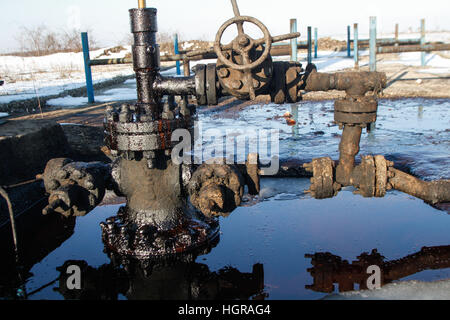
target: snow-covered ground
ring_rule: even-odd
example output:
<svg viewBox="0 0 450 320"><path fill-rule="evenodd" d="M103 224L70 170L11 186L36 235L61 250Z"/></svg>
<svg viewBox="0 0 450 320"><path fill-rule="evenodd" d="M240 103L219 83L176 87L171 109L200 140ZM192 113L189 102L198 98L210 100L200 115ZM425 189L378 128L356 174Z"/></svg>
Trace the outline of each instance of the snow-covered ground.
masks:
<svg viewBox="0 0 450 320"><path fill-rule="evenodd" d="M8 103L12 101L28 99L33 97L55 95L70 89L79 88L85 86L84 66L82 53L60 53L42 57L30 57L0 56L0 78L5 79L5 84L0 87L0 104ZM450 73L450 59L446 58L441 55L433 53L426 54L427 67L420 67L420 57L421 53L417 52L399 54L397 60L385 61L381 63L394 63L417 67L417 71L441 75ZM324 51L319 51L318 58L313 60L321 72L333 72L354 67L353 58L346 57L346 52ZM124 76L134 74L130 65L92 67L94 84L119 76ZM124 88L124 90L115 89L107 91L96 97L96 101L101 102L135 99L135 94ZM48 104L60 106L81 106L87 104L87 97L69 97L51 100ZM131 47L127 46L122 51L104 56L104 51L110 48L91 51L91 59L104 58L121 58L131 51ZM450 32L444 33L428 33L426 41L441 41L450 42ZM419 37L419 34L412 33L408 34L400 34L400 38L412 38ZM182 50L189 50L194 44L187 42L182 45ZM368 50L360 51L361 58L368 57ZM306 54L302 53L298 58L303 62L307 59ZM289 57L275 57L275 60L285 60ZM394 37L391 33L379 37ZM205 63L205 60L190 64L193 66L198 63ZM166 74L175 74L173 69ZM361 67L368 63L361 62Z"/></svg>
<svg viewBox="0 0 450 320"><path fill-rule="evenodd" d="M58 53L53 55L37 57L0 56L0 78L5 80L5 84L0 87L0 104L18 100L22 100L32 98L37 95L42 96L55 95L67 90L79 88L85 86L84 65L83 53ZM93 67L93 80L95 84L118 76L132 75L134 70L128 66L100 67L102 72L97 72L99 67ZM90 52L91 59L98 58L115 58L124 57L130 50L130 46L121 52L103 56L105 49L97 50Z"/></svg>
<svg viewBox="0 0 450 320"><path fill-rule="evenodd" d="M347 299L354 300L431 300L450 300L450 280L442 280L440 281L429 282L415 281L403 281L392 283L375 290L371 290L353 291L329 296L325 299L336 300L343 300Z"/></svg>

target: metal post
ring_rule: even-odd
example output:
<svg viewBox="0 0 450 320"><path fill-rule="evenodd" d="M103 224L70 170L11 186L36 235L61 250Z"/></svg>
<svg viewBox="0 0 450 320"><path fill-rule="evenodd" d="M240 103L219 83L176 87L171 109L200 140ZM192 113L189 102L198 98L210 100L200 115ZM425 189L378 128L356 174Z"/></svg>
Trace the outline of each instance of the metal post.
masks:
<svg viewBox="0 0 450 320"><path fill-rule="evenodd" d="M317 59L318 55L318 28L315 28L314 31L314 58Z"/></svg>
<svg viewBox="0 0 450 320"><path fill-rule="evenodd" d="M297 38L293 38L295 39L291 39L291 61L298 61L298 57L297 55L298 51L298 47ZM297 31L297 19L291 19L290 22L290 32L292 33L296 33Z"/></svg>
<svg viewBox="0 0 450 320"><path fill-rule="evenodd" d="M350 26L347 26L347 57L351 57L351 44L350 46L351 39L351 35Z"/></svg>
<svg viewBox="0 0 450 320"><path fill-rule="evenodd" d="M93 85L91 68L90 61L89 45L87 32L86 32L81 33L83 51L84 61L85 72L86 84L88 98L88 102L90 103L94 103L95 102Z"/></svg>
<svg viewBox="0 0 450 320"><path fill-rule="evenodd" d="M174 54L179 54L179 47L178 38L178 34L175 34L174 37ZM181 75L181 66L180 61L176 61L176 69L177 75Z"/></svg>
<svg viewBox="0 0 450 320"><path fill-rule="evenodd" d="M308 58L308 64L312 63L312 41L311 26L308 26L307 31L308 36L307 40L308 46L308 55L307 60Z"/></svg>
<svg viewBox="0 0 450 320"><path fill-rule="evenodd" d="M425 19L421 19L421 34L420 43L422 47L425 43ZM422 52L421 55L421 65L424 66L426 65L426 52Z"/></svg>
<svg viewBox="0 0 450 320"><path fill-rule="evenodd" d="M376 40L377 36L376 23L377 25L376 19L377 18L372 16L371 18L370 16L370 38L369 42L370 52L370 60L369 64L370 68L370 71L376 71L376 56L377 42Z"/></svg>
<svg viewBox="0 0 450 320"><path fill-rule="evenodd" d="M396 24L395 27L395 41L398 42L399 38L399 24Z"/></svg>
<svg viewBox="0 0 450 320"><path fill-rule="evenodd" d="M359 67L359 58L358 41L358 25L356 22L354 25L354 56L355 68L358 69Z"/></svg>

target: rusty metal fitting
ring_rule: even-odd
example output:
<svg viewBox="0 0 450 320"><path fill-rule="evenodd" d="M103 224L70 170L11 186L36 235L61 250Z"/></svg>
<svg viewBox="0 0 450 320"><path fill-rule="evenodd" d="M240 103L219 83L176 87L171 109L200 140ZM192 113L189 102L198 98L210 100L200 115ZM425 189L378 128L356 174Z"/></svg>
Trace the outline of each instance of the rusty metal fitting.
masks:
<svg viewBox="0 0 450 320"><path fill-rule="evenodd" d="M367 127L367 125L376 121L377 117L378 102L376 98L372 96L368 96L350 97L349 96L344 99L340 99L335 101L334 113L334 118L336 123L340 123L346 125L360 125L363 127Z"/></svg>
<svg viewBox="0 0 450 320"><path fill-rule="evenodd" d="M358 193L365 197L384 197L388 188L388 164L386 159L380 155L374 156L368 155L360 157L362 158L361 164L355 167L352 173L350 182L354 187L358 188Z"/></svg>
<svg viewBox="0 0 450 320"><path fill-rule="evenodd" d="M206 216L209 217L220 215L227 215L240 205L244 190L244 179L239 170L235 165L217 164L203 164L194 172L188 186L188 191L192 205Z"/></svg>
<svg viewBox="0 0 450 320"><path fill-rule="evenodd" d="M446 180L424 181L394 168L390 167L389 170L389 184L395 189L406 193L432 204L450 202L450 180Z"/></svg>
<svg viewBox="0 0 450 320"><path fill-rule="evenodd" d="M44 185L46 190L49 194L49 205L43 210L43 214L48 214L52 212L57 212L67 217L74 216L84 216L96 207L102 200L104 196L106 187L106 182L109 177L109 166L99 162L88 163L74 162L70 159L64 158L53 159L48 162L43 175Z"/></svg>
<svg viewBox="0 0 450 320"><path fill-rule="evenodd" d="M362 128L358 126L345 125L339 147L340 154L339 159L339 163L336 168L336 181L344 186L348 186L351 185L350 179L354 168L355 161L355 157L358 153L362 130Z"/></svg>
<svg viewBox="0 0 450 320"><path fill-rule="evenodd" d="M307 163L303 165L303 166L307 172L313 172L313 178L311 178L311 184L310 189L306 190L305 193L310 193L313 197L317 199L321 199L330 198L336 195L339 190L341 189L341 185L335 182L334 175L335 167L335 163L332 159L328 157L313 159L312 163Z"/></svg>
<svg viewBox="0 0 450 320"><path fill-rule="evenodd" d="M372 91L376 94L386 87L387 78L385 73L375 72L351 72L325 73L311 72L306 80L305 91L314 91L343 90L350 96L363 96L368 92Z"/></svg>

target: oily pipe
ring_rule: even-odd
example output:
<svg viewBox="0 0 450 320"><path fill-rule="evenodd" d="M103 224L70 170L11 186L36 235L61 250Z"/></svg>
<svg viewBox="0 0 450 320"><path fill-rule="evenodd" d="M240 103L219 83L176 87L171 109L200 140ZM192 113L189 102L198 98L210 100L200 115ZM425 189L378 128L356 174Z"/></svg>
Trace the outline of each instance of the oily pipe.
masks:
<svg viewBox="0 0 450 320"><path fill-rule="evenodd" d="M389 170L394 173L393 177L389 179L389 183L391 184L393 188L421 199L432 204L447 202L450 202L450 180L423 181L415 177L394 168L390 168Z"/></svg>

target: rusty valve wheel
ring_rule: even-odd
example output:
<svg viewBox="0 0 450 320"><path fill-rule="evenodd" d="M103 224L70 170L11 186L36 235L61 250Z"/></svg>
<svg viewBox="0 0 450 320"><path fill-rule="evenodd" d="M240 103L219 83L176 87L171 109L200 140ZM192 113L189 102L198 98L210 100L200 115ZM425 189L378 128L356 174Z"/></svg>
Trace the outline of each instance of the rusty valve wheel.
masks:
<svg viewBox="0 0 450 320"><path fill-rule="evenodd" d="M225 22L220 28L216 36L214 47L214 50L220 60L227 66L233 69L242 71L251 70L262 64L269 56L273 40L267 27L256 18L248 16L237 16ZM252 39L251 37L244 33L243 26L244 22L248 22L257 25L264 35L264 38L256 40ZM237 24L238 31L238 35L229 45L222 45L221 42L222 37L226 29L233 24ZM234 63L225 57L224 52L231 49L232 49L243 57L243 64L241 65ZM251 62L249 55L251 49L261 44L265 44L265 49L261 56L256 61Z"/></svg>

